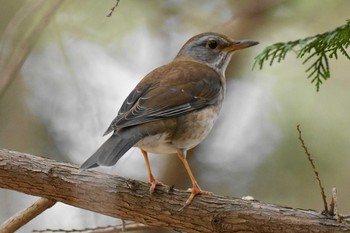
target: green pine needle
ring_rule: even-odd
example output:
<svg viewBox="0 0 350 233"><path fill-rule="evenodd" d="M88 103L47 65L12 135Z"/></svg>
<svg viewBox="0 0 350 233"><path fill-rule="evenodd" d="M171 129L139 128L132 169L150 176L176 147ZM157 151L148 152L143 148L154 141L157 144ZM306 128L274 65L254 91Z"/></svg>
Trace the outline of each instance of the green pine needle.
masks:
<svg viewBox="0 0 350 233"><path fill-rule="evenodd" d="M308 74L307 78L311 79L311 83L314 83L318 92L321 84L330 77L329 59L337 59L340 54L350 60L349 51L345 50L350 46L350 20L347 20L345 25L340 26L332 31L327 32L306 38L293 41L276 43L265 48L260 54L255 57L254 68L257 64L261 70L265 62L269 62L270 67L276 60L278 63L284 60L288 52L293 51L295 52L297 58L303 59L303 64L314 62L305 70Z"/></svg>

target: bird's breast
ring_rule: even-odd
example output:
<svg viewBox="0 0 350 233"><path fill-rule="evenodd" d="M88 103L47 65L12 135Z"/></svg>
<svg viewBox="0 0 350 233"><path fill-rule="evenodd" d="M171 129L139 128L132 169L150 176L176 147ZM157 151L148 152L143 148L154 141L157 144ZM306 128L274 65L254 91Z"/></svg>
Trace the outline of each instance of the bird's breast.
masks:
<svg viewBox="0 0 350 233"><path fill-rule="evenodd" d="M177 122L178 127L175 134L173 136L172 140L172 144L177 148L181 148L190 149L196 146L205 139L211 130L217 118L221 108L221 104L216 105L210 105L202 109L194 111L180 117L178 117Z"/></svg>
<svg viewBox="0 0 350 233"><path fill-rule="evenodd" d="M216 105L210 105L202 109L187 113L181 116L176 117L176 126L170 131L159 132L156 134L148 136L139 141L136 146L148 152L162 154L167 154L176 153L178 149L190 149L196 146L205 139L211 130L217 118L221 108L221 104Z"/></svg>

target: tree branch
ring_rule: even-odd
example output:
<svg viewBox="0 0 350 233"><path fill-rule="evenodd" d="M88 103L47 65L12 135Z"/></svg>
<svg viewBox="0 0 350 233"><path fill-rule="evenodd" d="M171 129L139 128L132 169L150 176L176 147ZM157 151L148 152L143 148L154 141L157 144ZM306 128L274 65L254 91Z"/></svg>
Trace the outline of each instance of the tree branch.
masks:
<svg viewBox="0 0 350 233"><path fill-rule="evenodd" d="M121 177L88 170L83 172L75 165L55 161L18 152L0 149L0 187L14 190L24 193L43 197L110 216L134 221L152 226L170 228L180 231L193 232L350 232L350 226L347 222L339 223L334 219L329 218L311 210L296 209L253 201L246 201L241 199L218 196L197 196L191 205L179 211L188 197L188 192L164 187L157 188L153 195L149 196L149 184Z"/></svg>
<svg viewBox="0 0 350 233"><path fill-rule="evenodd" d="M0 232L6 233L9 232L14 232L27 223L33 219L47 209L53 206L53 205L57 202L46 198L41 198L38 200L30 206L22 211L19 212L15 215L0 225Z"/></svg>
<svg viewBox="0 0 350 233"><path fill-rule="evenodd" d="M42 0L40 1L24 2L19 11L14 15L3 33L0 46L0 98L4 93L16 77L16 75L24 63L33 46L34 46L40 35L50 21L50 20L57 10L63 1L59 0L49 1ZM25 22L32 22L29 25Z"/></svg>

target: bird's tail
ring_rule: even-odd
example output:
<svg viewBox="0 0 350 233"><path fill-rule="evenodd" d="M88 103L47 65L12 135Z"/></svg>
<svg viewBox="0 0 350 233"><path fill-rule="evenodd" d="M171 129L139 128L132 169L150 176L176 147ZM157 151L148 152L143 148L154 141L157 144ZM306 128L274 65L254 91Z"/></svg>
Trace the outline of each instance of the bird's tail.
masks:
<svg viewBox="0 0 350 233"><path fill-rule="evenodd" d="M96 167L101 165L106 166L111 166L117 163L118 160L132 147L142 138L137 137L125 138L117 134L113 134L104 144L100 146L98 150L88 159L80 166L80 169L87 169Z"/></svg>

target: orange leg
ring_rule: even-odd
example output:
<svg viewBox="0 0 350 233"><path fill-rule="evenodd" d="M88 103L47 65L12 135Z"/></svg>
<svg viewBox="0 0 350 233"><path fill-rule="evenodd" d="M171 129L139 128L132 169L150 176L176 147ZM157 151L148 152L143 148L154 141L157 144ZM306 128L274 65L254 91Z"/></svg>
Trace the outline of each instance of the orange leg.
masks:
<svg viewBox="0 0 350 233"><path fill-rule="evenodd" d="M149 161L147 152L141 149L141 151L144 157L147 169L148 170L149 182L151 185L150 190L150 194L152 194L154 192L155 188L157 185L163 185L161 186L165 185L163 184L154 178L153 174L152 173Z"/></svg>
<svg viewBox="0 0 350 233"><path fill-rule="evenodd" d="M186 159L186 150L178 149L177 153L179 157L186 169L191 180L192 184L193 187L190 189L191 193L190 197L187 200L185 206L186 206L192 203L194 197L199 194L210 195L214 194L213 193L201 190L201 189L195 179L188 163Z"/></svg>

